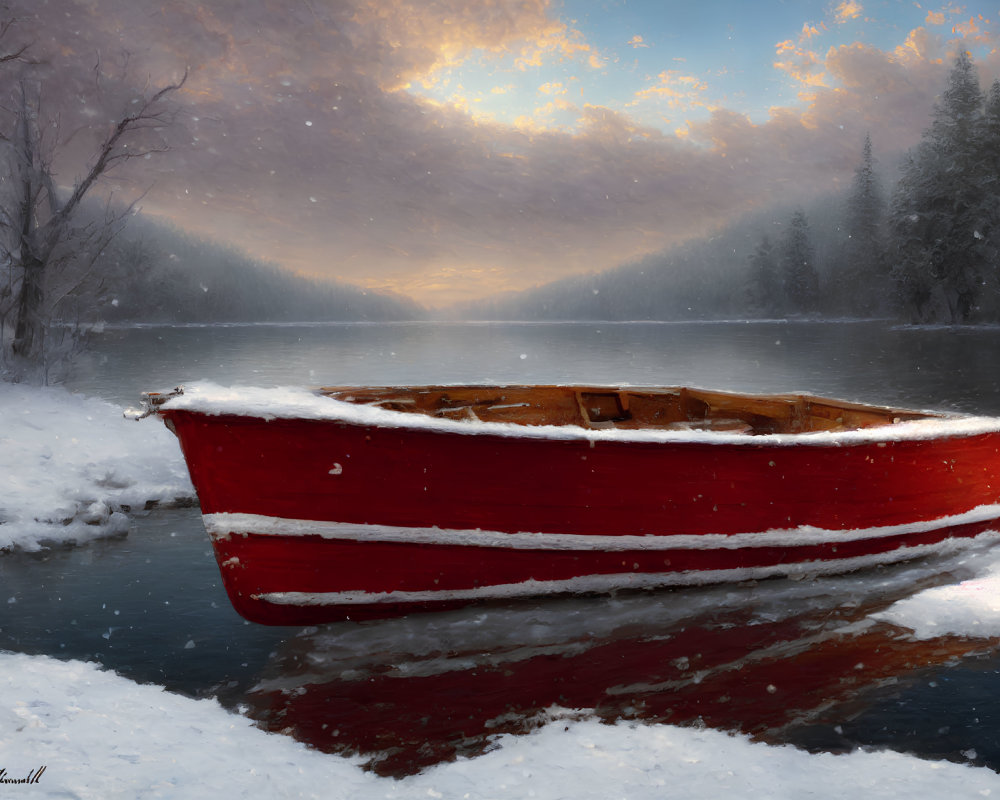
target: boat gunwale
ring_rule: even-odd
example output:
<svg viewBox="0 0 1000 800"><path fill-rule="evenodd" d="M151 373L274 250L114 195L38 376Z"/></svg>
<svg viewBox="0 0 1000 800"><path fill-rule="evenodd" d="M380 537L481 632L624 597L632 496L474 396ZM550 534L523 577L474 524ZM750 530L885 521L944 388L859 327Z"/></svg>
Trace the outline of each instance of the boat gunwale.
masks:
<svg viewBox="0 0 1000 800"><path fill-rule="evenodd" d="M1000 433L1000 417L908 409L837 400L807 393L785 393L774 395L711 392L733 396L793 400L797 398L849 407L893 412L920 417L858 428L782 433L749 433L720 430L676 430L660 428L589 428L576 424L559 425L473 420L431 416L339 400L323 393L330 390L298 387L224 387L208 382L195 382L168 392L150 392L142 395L146 413L168 418L174 412L186 412L212 417L229 416L272 421L276 420L332 422L377 429L394 429L434 433L557 441L583 441L595 443L737 445L745 447L837 446L929 441L972 437ZM671 388L624 385L582 386L567 384L556 388L598 391L656 392ZM433 388L492 389L527 388L518 384L435 384ZM336 391L356 389L363 392L372 386L337 386Z"/></svg>

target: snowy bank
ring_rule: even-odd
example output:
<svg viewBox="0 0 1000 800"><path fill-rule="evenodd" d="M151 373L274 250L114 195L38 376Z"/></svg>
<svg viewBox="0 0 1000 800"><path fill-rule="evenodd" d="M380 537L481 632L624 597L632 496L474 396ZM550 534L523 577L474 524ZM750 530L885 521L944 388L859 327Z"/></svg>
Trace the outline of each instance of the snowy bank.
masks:
<svg viewBox="0 0 1000 800"><path fill-rule="evenodd" d="M176 439L160 424L140 424L123 418L121 408L102 401L72 394L61 388L40 388L0 382L0 528L0 548L18 547L33 550L49 542L83 541L124 532L128 527L127 512L151 505L193 501L194 493Z"/></svg>
<svg viewBox="0 0 1000 800"><path fill-rule="evenodd" d="M918 639L931 639L947 635L981 638L1000 638L1000 558L983 564L983 572L975 577L958 583L927 589L894 604L883 612L873 615L877 619L912 630Z"/></svg>
<svg viewBox="0 0 1000 800"><path fill-rule="evenodd" d="M682 797L691 800L725 797L812 798L965 798L1000 795L1000 776L991 771L947 762L931 762L892 752L857 752L847 755L812 755L789 746L771 747L717 731L557 718L528 736L499 735L496 749L476 759L445 763L397 782L365 772L355 760L318 753L284 736L262 732L244 717L227 712L214 701L187 699L153 686L136 684L90 664L14 654L0 655L0 692L6 700L0 714L0 765L9 781L36 775L32 797L267 798L527 798L645 798Z"/></svg>

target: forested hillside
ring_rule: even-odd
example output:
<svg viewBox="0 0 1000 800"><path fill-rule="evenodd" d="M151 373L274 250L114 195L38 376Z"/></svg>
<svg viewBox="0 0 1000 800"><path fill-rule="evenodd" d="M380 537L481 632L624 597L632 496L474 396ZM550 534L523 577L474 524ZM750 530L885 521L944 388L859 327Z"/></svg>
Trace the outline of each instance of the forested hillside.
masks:
<svg viewBox="0 0 1000 800"><path fill-rule="evenodd" d="M95 299L99 318L106 322L214 322L394 320L423 318L427 313L415 303L403 297L368 291L341 283L304 278L225 246L193 238L178 230L136 218L103 252L93 271L102 276L100 291Z"/></svg>
<svg viewBox="0 0 1000 800"><path fill-rule="evenodd" d="M956 60L946 88L935 107L932 125L898 168L880 166L870 137L859 143L859 160L849 189L842 195L825 198L807 207L779 209L749 217L705 240L694 241L618 269L556 282L537 289L451 309L454 316L494 319L655 319L764 318L794 316L856 317L889 316L912 322L950 324L1000 321L1000 80L984 95L972 57L963 52Z"/></svg>

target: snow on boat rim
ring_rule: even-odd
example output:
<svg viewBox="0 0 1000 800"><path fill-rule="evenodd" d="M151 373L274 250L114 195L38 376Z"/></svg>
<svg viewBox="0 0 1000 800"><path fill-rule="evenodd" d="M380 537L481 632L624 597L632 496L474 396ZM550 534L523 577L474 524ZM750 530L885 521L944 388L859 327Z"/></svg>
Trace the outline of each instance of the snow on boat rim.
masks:
<svg viewBox="0 0 1000 800"><path fill-rule="evenodd" d="M222 386L206 380L184 385L181 393L167 397L158 406L159 411L189 411L212 416L233 415L271 420L284 419L326 420L379 428L402 428L468 435L488 435L522 438L610 442L735 444L755 446L768 445L840 445L966 437L1000 432L1000 417L949 414L858 429L794 433L748 434L728 431L643 429L589 429L576 425L536 425L433 417L338 400L302 387L282 387Z"/></svg>

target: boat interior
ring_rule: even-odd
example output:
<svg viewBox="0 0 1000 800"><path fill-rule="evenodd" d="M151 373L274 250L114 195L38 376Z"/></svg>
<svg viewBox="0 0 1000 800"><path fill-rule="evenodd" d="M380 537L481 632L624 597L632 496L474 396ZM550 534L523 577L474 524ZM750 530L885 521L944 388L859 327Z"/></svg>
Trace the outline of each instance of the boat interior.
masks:
<svg viewBox="0 0 1000 800"><path fill-rule="evenodd" d="M573 425L591 429L614 428L626 429L711 430L754 435L861 429L934 416L926 413L844 402L805 395L744 395L687 388L630 388L559 386L424 386L420 387L325 387L319 393L343 401L441 418L529 425Z"/></svg>

